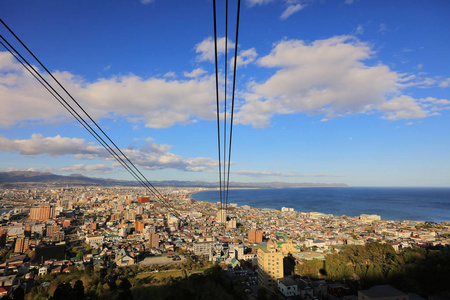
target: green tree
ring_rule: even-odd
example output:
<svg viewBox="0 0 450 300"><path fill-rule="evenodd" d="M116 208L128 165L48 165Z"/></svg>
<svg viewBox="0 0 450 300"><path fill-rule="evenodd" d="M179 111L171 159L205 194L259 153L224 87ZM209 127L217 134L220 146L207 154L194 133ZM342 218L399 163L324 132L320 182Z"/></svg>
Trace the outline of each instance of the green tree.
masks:
<svg viewBox="0 0 450 300"><path fill-rule="evenodd" d="M21 285L19 286L13 291L11 299L12 298L14 300L24 300L25 296L24 290L23 289Z"/></svg>
<svg viewBox="0 0 450 300"><path fill-rule="evenodd" d="M52 300L74 300L74 292L70 283L65 282L60 284L59 284L55 291L54 292L53 297L49 298Z"/></svg>
<svg viewBox="0 0 450 300"><path fill-rule="evenodd" d="M127 300L131 300L133 299L132 295L131 290L132 285L131 284L127 278L123 278L120 283L118 287L118 291L119 299Z"/></svg>
<svg viewBox="0 0 450 300"><path fill-rule="evenodd" d="M73 289L75 297L77 300L81 300L85 299L85 295L83 283L81 280L77 280L74 284Z"/></svg>

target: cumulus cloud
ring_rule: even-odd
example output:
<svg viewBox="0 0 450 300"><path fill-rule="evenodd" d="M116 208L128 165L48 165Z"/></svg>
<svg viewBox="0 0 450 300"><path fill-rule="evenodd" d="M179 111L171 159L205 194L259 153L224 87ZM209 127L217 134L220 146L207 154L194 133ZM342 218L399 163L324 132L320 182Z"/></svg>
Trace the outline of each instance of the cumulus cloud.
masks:
<svg viewBox="0 0 450 300"><path fill-rule="evenodd" d="M267 4L274 1L275 0L247 0L248 5L251 7L256 5L260 5Z"/></svg>
<svg viewBox="0 0 450 300"><path fill-rule="evenodd" d="M92 143L88 143L84 139L63 137L59 136L51 137L45 137L39 134L33 134L30 139L8 139L4 137L0 137L0 151L17 152L23 155L39 155L46 154L55 157L67 155L72 155L74 158L82 160L97 160L112 161L114 160L106 150L101 146L97 146ZM168 168L186 171L192 171L197 172L210 170L217 166L217 161L212 159L203 157L191 158L186 159L170 152L171 146L166 144L159 144L148 140L139 148L131 147L121 150L133 163L143 169L152 170L166 169ZM71 167L87 170L96 171L111 171L105 165L94 165L95 167L89 166L77 165ZM114 166L120 166L120 163L114 163ZM68 166L66 171L72 170Z"/></svg>
<svg viewBox="0 0 450 300"><path fill-rule="evenodd" d="M305 5L299 4L300 0L280 0L281 3L282 1L285 7L286 7L280 17L281 21L286 19L295 13L305 8L307 6ZM276 1L274 0L247 0L248 7L252 7L258 5L265 5Z"/></svg>
<svg viewBox="0 0 450 300"><path fill-rule="evenodd" d="M303 9L305 6L302 5L298 3L296 4L288 5L288 6L281 15L280 18L280 19L284 20L286 19L295 13Z"/></svg>
<svg viewBox="0 0 450 300"><path fill-rule="evenodd" d="M439 83L439 87L446 88L450 86L450 78L448 78L444 80Z"/></svg>
<svg viewBox="0 0 450 300"><path fill-rule="evenodd" d="M256 52L255 48L249 48L251 49L244 50L239 53L237 63L237 67L242 67L254 62L257 56L257 52ZM230 67L231 69L234 68L234 56L230 61Z"/></svg>
<svg viewBox="0 0 450 300"><path fill-rule="evenodd" d="M104 164L87 165L81 164L75 164L77 165L63 167L58 170L59 172L64 173L81 173L79 174L92 173L109 174L114 172L115 168L111 166Z"/></svg>
<svg viewBox="0 0 450 300"><path fill-rule="evenodd" d="M379 26L378 32L382 34L384 34L387 30L387 25L383 23L382 22Z"/></svg>
<svg viewBox="0 0 450 300"><path fill-rule="evenodd" d="M142 78L132 74L123 76L99 79L93 82L89 82L82 78L66 72L53 72L60 81L94 118L102 118L125 117L131 122L144 122L146 127L157 128L171 127L175 124L186 124L194 121L199 118L209 120L215 117L215 105L211 100L214 96L214 78L210 76L204 76L187 80L179 80L155 78ZM69 121L73 120L72 116L48 94L42 86L17 63L13 61L8 53L0 52L0 101L2 105L0 112L0 126L5 127L14 125L25 120L37 122L50 122Z"/></svg>
<svg viewBox="0 0 450 300"><path fill-rule="evenodd" d="M355 31L356 36L357 35L360 35L364 33L364 29L362 25L358 25Z"/></svg>
<svg viewBox="0 0 450 300"><path fill-rule="evenodd" d="M448 110L450 109L450 101L445 99L440 99L429 97L417 100L409 96L402 95L385 102L380 106L380 110L386 114L382 118L392 120L411 119L415 119L426 118L424 117L439 115L439 111Z"/></svg>
<svg viewBox="0 0 450 300"><path fill-rule="evenodd" d="M215 49L214 40L212 37L208 37L201 42L196 45L195 50L197 54L197 61L207 61L214 62L215 58ZM225 44L226 38L222 37L217 39L217 48L218 56L225 53ZM228 51L234 49L234 43L228 38L227 45Z"/></svg>
<svg viewBox="0 0 450 300"><path fill-rule="evenodd" d="M324 40L318 40L308 44L299 40L284 40L275 45L270 54L261 58L258 62L260 66L277 69L274 75L262 83L255 83L247 94L245 103L236 115L236 119L242 124L251 124L255 127L263 127L268 126L273 115L303 112L311 114L323 114L325 119L355 113L370 111L383 102L385 95L397 91L396 83L400 76L383 65L367 66L361 62L371 57L372 51L369 45L349 36L338 36Z"/></svg>
<svg viewBox="0 0 450 300"><path fill-rule="evenodd" d="M352 36L337 36L323 40L317 40L309 43L299 40L284 40L276 44L270 53L257 61L260 66L274 69L274 74L264 82L253 82L244 96L245 100L236 115L237 123L253 125L260 128L269 126L271 118L275 115L284 114L305 113L311 115L323 115L323 120L359 113L370 113L376 111L383 113L385 119L394 120L405 118L418 118L430 116L428 112L433 110L420 104L418 100L401 96L401 91L409 86L428 87L436 82L429 78L418 78L414 75L400 74L392 70L387 66L380 63L376 64L370 63L374 52L369 44L360 41ZM432 106L437 103L428 103Z"/></svg>
<svg viewBox="0 0 450 300"><path fill-rule="evenodd" d="M200 68L197 68L190 72L184 72L184 76L187 77L192 78L196 78L205 74L206 73L207 73L204 69Z"/></svg>
<svg viewBox="0 0 450 300"><path fill-rule="evenodd" d="M427 116L427 111L422 108L412 97L408 96L401 96L396 98L392 99L381 104L380 110L386 114L383 118L391 120L412 119L416 119L423 118Z"/></svg>
<svg viewBox="0 0 450 300"><path fill-rule="evenodd" d="M40 134L33 134L30 139L25 140L15 139L10 139L0 136L0 151L17 151L23 155L32 155L47 154L51 156L72 155L78 154L89 155L97 155L104 149L100 146L96 146L91 143L86 143L84 139L63 137L59 135L52 137L45 137Z"/></svg>

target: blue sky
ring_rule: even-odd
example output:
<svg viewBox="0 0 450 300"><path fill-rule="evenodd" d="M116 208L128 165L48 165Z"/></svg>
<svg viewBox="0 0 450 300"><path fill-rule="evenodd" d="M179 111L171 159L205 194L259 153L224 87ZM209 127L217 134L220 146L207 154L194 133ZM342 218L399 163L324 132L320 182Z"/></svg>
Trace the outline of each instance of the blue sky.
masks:
<svg viewBox="0 0 450 300"><path fill-rule="evenodd" d="M346 183L352 186L450 186L450 137L449 133L450 77L448 49L450 45L450 5L449 1L291 0L242 0L238 47L235 121L232 152L231 181L252 182L260 181ZM139 0L89 1L0 1L0 16L55 75L144 173L149 180L196 180L217 181L217 138L213 52L213 26L212 1ZM78 172L86 176L131 179L72 117L2 48L0 54L0 171L32 169L66 175ZM225 1L217 1L221 94L223 100ZM230 0L229 45L234 46L236 1ZM0 32L9 42L14 40L2 26ZM233 61L234 49L229 48L228 65Z"/></svg>

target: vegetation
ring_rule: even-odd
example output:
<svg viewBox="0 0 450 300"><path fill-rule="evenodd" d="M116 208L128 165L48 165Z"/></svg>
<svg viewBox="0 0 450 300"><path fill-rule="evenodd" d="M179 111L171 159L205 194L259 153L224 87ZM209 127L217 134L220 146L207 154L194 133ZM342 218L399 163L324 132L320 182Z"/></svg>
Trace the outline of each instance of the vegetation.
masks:
<svg viewBox="0 0 450 300"><path fill-rule="evenodd" d="M337 254L328 255L324 261L319 260L303 261L294 268L296 274L313 278L321 278L333 280L345 280L350 286L366 288L376 284L384 284L388 283L402 290L418 293L425 296L447 289L447 284L450 280L450 252L427 250L419 248L408 248L401 252L396 252L391 245L372 242L363 246L355 245L347 246Z"/></svg>
<svg viewBox="0 0 450 300"><path fill-rule="evenodd" d="M37 277L34 288L29 293L25 295L25 299L54 300L62 299L67 300L73 300L134 299L170 299L177 296L184 299L240 299L239 292L233 292L233 283L225 277L225 272L218 266L211 266L208 262L204 262L194 256L190 257L182 264L142 267L135 265L130 268L112 268L95 271L89 266L82 270L72 266L69 274L47 275Z"/></svg>

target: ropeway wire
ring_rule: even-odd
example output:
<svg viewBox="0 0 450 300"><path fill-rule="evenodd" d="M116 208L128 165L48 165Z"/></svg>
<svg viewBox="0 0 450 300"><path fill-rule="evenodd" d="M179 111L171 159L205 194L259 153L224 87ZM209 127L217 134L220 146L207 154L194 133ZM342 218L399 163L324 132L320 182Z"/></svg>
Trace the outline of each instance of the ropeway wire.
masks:
<svg viewBox="0 0 450 300"><path fill-rule="evenodd" d="M149 191L163 204L173 213L179 217L179 214L171 204L166 201L162 195L147 179L139 170L99 126L81 106L39 60L6 24L0 18L0 21L22 45L36 60L58 84L66 93L88 117L104 135L133 167L132 168L112 149L108 143L103 140L98 134L67 102L28 62L4 37L0 35L1 39L15 52L19 55L28 66L28 69L25 65L4 43L1 43L34 77L36 79L49 91L56 100L66 108L89 133L124 167L141 185ZM40 81L31 70L33 70L41 79ZM135 169L139 174L139 175L134 171ZM45 86L46 83L49 87Z"/></svg>
<svg viewBox="0 0 450 300"><path fill-rule="evenodd" d="M232 95L232 104L230 122L230 129L228 155L228 159L226 147L227 143L227 83L228 71L227 67L228 59L227 52L228 54L228 0L226 0L225 25L225 82L224 91L225 89L224 98L224 120L223 127L224 125L223 159L222 161L220 142L220 124L219 120L220 112L219 98L218 73L217 35L216 6L216 1L213 0L214 26L215 63L216 89L217 122L218 134L219 173L220 205L220 213L222 218L222 211L225 210L225 216L228 210L228 201L230 177L231 153L233 126L234 112L235 94L236 80L237 58L239 25L240 9L240 0L238 0L237 5L236 32L235 45L233 78ZM222 181L221 164L223 160L223 184Z"/></svg>
<svg viewBox="0 0 450 300"><path fill-rule="evenodd" d="M235 49L234 58L233 84L232 91L232 107L231 111L230 130L229 146L228 155L228 165L226 185L226 212L228 209L228 204L229 186L231 158L232 141L233 127L234 114L235 94L236 80L237 60L238 38L239 29L240 7L240 0L238 0L237 8L236 29Z"/></svg>
<svg viewBox="0 0 450 300"><path fill-rule="evenodd" d="M221 217L222 215L223 198L222 187L222 183L221 158L220 131L220 112L219 97L218 62L217 39L217 32L216 9L216 0L213 0L213 5L214 27L214 40L215 62L215 68L216 90L216 107L217 123L218 145L218 152L219 160L218 164L219 174L219 188L220 204L219 211Z"/></svg>
<svg viewBox="0 0 450 300"><path fill-rule="evenodd" d="M137 176L135 172L125 163L121 157L116 154L96 132L85 121L81 116L68 105L59 93L55 91L53 87L26 61L14 48L5 40L3 36L0 35L0 38L11 46L14 51L10 50L4 43L0 41L0 44L4 46L11 54L42 86L67 110L108 152L145 188L152 193L157 199L161 201L154 192L153 190L149 189L149 186ZM17 55L15 55L13 51L17 53L20 57L24 59L25 63L21 61ZM38 75L41 79L37 78ZM28 66L24 64L28 64ZM44 85L47 84L48 86Z"/></svg>

